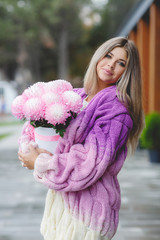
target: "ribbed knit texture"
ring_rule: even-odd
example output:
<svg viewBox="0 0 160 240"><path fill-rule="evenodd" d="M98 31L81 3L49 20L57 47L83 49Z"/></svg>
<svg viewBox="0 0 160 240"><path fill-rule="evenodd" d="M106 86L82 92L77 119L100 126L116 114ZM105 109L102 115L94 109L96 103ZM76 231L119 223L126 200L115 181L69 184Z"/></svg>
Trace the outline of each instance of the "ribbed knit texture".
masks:
<svg viewBox="0 0 160 240"><path fill-rule="evenodd" d="M92 99L88 105L71 123L67 129L64 137L60 139L55 153L52 158L49 154L46 162L46 156L40 154L36 161L34 173L35 178L44 184L49 188L61 192L66 207L74 217L81 221L87 226L98 233L106 239L111 239L115 233L118 225L118 220L120 204L120 190L117 175L123 165L127 153L127 149L126 145L129 132L132 127L132 121L125 106L119 101L116 95L116 86L111 86L101 91ZM83 99L86 97L84 89L76 89Z"/></svg>
<svg viewBox="0 0 160 240"><path fill-rule="evenodd" d="M110 238L100 236L99 232L97 232L89 228L80 220L79 220L72 215L68 207L66 207L61 193L60 192L56 192L53 190L49 189L47 194L45 208L40 230L42 235L43 235L45 240L105 240L109 240Z"/></svg>

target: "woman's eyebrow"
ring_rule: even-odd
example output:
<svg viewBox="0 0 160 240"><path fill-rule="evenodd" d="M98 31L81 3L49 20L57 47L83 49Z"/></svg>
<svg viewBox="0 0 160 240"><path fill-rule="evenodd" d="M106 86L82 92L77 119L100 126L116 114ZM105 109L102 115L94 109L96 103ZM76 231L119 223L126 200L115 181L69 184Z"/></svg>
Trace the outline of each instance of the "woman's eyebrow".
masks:
<svg viewBox="0 0 160 240"><path fill-rule="evenodd" d="M118 59L121 61L122 61L126 63L126 60L122 59ZM115 55L111 52L108 53L111 54L113 56Z"/></svg>
<svg viewBox="0 0 160 240"><path fill-rule="evenodd" d="M122 61L126 63L126 60L122 59L120 59L118 60Z"/></svg>

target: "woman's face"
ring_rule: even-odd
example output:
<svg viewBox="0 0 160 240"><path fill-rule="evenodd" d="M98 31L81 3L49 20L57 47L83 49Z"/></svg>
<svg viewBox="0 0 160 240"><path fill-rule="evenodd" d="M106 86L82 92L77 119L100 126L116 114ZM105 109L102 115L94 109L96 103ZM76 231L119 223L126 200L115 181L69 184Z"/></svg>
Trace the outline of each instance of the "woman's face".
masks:
<svg viewBox="0 0 160 240"><path fill-rule="evenodd" d="M112 51L107 54L106 55L103 59L98 62L96 71L97 69L98 84L99 90L101 90L116 83L120 77L121 77L125 70L126 66L127 58L127 54L126 50L122 47L115 47Z"/></svg>

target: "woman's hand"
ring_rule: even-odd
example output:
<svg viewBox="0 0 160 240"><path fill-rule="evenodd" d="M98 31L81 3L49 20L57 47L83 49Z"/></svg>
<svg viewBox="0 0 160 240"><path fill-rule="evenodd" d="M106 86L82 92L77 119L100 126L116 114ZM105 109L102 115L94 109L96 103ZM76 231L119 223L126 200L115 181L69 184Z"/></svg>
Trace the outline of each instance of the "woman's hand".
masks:
<svg viewBox="0 0 160 240"><path fill-rule="evenodd" d="M22 163L23 167L26 167L31 170L34 169L34 165L37 157L38 157L40 153L46 153L52 156L53 154L44 149L38 148L36 148L31 145L29 147L29 152L27 153L22 153L20 150L18 153L18 157L19 159Z"/></svg>

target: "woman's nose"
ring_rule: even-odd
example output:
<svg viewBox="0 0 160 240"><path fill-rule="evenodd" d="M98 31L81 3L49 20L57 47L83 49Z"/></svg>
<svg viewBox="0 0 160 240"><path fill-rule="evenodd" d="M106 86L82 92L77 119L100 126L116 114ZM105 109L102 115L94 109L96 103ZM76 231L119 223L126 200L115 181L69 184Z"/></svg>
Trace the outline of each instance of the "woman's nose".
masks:
<svg viewBox="0 0 160 240"><path fill-rule="evenodd" d="M114 69L115 65L115 62L114 61L110 61L108 64L108 66L112 69Z"/></svg>

